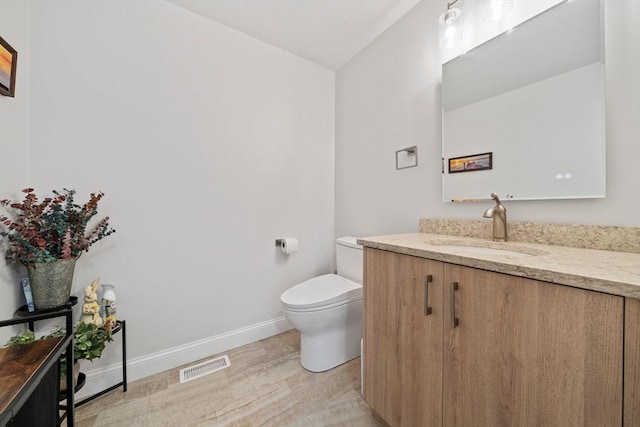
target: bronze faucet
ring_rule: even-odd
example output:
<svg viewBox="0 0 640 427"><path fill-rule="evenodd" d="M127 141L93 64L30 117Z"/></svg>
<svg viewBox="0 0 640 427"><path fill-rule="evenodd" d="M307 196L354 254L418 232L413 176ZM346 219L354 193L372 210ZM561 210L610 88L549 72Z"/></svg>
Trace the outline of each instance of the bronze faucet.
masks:
<svg viewBox="0 0 640 427"><path fill-rule="evenodd" d="M497 194L495 192L491 194L491 198L495 200L496 204L494 207L486 210L483 215L484 218L493 218L493 241L503 242L507 242L507 227L506 208L502 204Z"/></svg>

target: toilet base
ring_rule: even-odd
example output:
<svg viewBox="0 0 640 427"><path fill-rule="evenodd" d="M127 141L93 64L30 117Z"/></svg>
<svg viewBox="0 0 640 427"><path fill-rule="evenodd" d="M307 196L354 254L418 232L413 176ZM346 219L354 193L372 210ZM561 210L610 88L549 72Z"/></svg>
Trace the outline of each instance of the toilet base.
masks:
<svg viewBox="0 0 640 427"><path fill-rule="evenodd" d="M301 339L300 362L303 367L312 372L323 372L347 362L361 355L362 324L362 300L358 300L339 307L331 308L339 313L333 313L331 325L324 324L325 328L311 328L307 331L301 330Z"/></svg>

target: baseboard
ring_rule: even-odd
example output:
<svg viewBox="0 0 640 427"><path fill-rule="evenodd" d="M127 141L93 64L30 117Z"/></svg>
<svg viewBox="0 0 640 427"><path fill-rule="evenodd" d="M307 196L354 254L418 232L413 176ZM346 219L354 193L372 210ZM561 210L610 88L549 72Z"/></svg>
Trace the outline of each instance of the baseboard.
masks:
<svg viewBox="0 0 640 427"><path fill-rule="evenodd" d="M158 352L127 360L127 371L128 383L166 370L223 352L290 330L292 327L284 316L280 317L214 336ZM89 396L122 381L122 363L116 363L105 367L86 372L86 385L75 395L76 401Z"/></svg>

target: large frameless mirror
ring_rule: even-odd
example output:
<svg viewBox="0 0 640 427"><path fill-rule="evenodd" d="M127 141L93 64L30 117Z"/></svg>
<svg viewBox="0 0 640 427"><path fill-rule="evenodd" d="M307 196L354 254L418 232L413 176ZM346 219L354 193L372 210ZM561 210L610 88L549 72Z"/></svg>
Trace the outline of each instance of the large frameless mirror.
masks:
<svg viewBox="0 0 640 427"><path fill-rule="evenodd" d="M603 3L599 0L580 0L561 3L522 23L512 31L504 33L443 65L442 75L443 125L443 200L448 201L486 199L495 191L501 198L517 200L583 198L605 198L605 103L603 23Z"/></svg>

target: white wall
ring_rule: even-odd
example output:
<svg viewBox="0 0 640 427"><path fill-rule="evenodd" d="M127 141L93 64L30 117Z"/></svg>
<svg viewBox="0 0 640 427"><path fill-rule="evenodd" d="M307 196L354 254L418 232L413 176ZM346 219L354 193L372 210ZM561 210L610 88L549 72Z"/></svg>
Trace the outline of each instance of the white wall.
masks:
<svg viewBox="0 0 640 427"><path fill-rule="evenodd" d="M339 71L336 76L336 234L371 235L417 231L419 217L480 219L489 202L454 204L441 202L441 112L440 101L441 55L439 51L437 18L446 8L445 1L423 1ZM640 1L605 2L607 105L607 194L606 199L526 201L505 202L510 219L521 221L640 226L640 169L637 165L640 154L640 80L636 78L640 71ZM418 145L419 167L395 171L394 151L412 145Z"/></svg>
<svg viewBox="0 0 640 427"><path fill-rule="evenodd" d="M29 3L18 0L0 0L0 34L18 53L18 61L15 98L0 96L0 199L20 197L20 190L29 185L29 165L28 161L29 143L29 119L28 115L29 97ZM0 258L0 319L9 318L18 306L24 304L17 271L5 265L3 254ZM10 336L16 332L18 328L1 328L0 333L0 348Z"/></svg>
<svg viewBox="0 0 640 427"><path fill-rule="evenodd" d="M73 287L76 294L95 277L116 285L119 316L128 320L128 356L134 360L183 345L282 318L279 294L297 282L333 270L334 73L284 51L207 20L167 2L62 1L48 2L34 1L30 3L30 72L29 115L24 110L17 115L30 121L29 178L13 176L12 186L21 188L29 181L40 193L63 187L76 188L83 203L93 190L106 192L98 213L110 216L117 233L96 245L79 260ZM275 246L275 238L294 236L300 239L300 251L286 258ZM11 315L17 300L0 306L0 319ZM102 364L117 361L115 345L106 354ZM27 97L19 86L19 100ZM10 107L2 103L3 113Z"/></svg>

